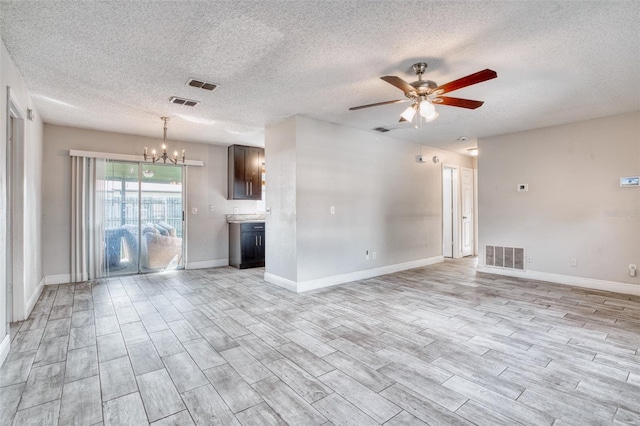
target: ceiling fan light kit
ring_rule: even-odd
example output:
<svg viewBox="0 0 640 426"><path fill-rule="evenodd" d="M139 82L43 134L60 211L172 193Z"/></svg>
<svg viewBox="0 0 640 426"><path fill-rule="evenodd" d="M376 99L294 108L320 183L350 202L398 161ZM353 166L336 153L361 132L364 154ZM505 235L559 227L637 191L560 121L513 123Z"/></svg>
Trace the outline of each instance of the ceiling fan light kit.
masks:
<svg viewBox="0 0 640 426"><path fill-rule="evenodd" d="M349 110L357 110L365 108L410 101L412 105L405 109L401 115L400 122L406 121L411 122L416 116L416 112L419 112L418 119L430 122L436 119L439 115L433 104L445 105L470 109L475 109L481 106L484 102L473 100L442 96L443 94L498 77L497 73L491 69L486 69L440 86L430 80L423 80L423 75L428 65L422 61L411 66L418 77L417 81L409 83L396 76L383 76L381 79L403 91L407 99L395 100L353 107Z"/></svg>
<svg viewBox="0 0 640 426"><path fill-rule="evenodd" d="M401 118L405 121L412 121L417 109L416 104L410 106L401 114Z"/></svg>

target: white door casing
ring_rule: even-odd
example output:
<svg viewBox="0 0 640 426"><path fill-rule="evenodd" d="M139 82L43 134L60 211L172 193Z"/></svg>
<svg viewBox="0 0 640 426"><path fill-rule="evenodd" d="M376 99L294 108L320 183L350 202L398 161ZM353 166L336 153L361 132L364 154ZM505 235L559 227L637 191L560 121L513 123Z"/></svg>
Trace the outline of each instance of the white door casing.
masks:
<svg viewBox="0 0 640 426"><path fill-rule="evenodd" d="M454 240L453 235L453 225L454 221L453 214L453 184L452 179L453 169L447 168L443 168L443 246L443 257L453 258L453 244Z"/></svg>
<svg viewBox="0 0 640 426"><path fill-rule="evenodd" d="M461 246L462 256L470 256L474 254L474 182L473 169L461 168L461 208L462 212L461 223Z"/></svg>
<svg viewBox="0 0 640 426"><path fill-rule="evenodd" d="M443 182L443 240L449 237L445 237L444 227L445 225L444 215L450 211L452 219L451 221L452 253L451 257L456 258L462 257L461 249L460 226L460 192L459 165L442 164ZM445 183L444 174L449 172L450 176L448 182L450 194L451 206L447 206L446 211L444 206L445 200ZM445 256L443 249L443 255Z"/></svg>

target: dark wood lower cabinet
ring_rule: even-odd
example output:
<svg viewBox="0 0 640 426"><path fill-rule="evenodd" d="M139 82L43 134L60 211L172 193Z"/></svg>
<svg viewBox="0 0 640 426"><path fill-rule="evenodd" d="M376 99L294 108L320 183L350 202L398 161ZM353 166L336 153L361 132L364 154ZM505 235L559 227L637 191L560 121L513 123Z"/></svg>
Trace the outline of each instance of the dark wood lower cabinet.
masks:
<svg viewBox="0 0 640 426"><path fill-rule="evenodd" d="M264 266L265 264L265 223L248 222L250 223L230 223L229 234L229 264L234 267L241 269Z"/></svg>

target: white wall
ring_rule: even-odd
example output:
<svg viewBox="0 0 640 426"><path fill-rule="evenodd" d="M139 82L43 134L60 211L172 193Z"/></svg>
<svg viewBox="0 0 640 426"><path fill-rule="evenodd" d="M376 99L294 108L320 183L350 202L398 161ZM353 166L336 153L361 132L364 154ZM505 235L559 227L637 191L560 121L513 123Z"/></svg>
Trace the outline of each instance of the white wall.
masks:
<svg viewBox="0 0 640 426"><path fill-rule="evenodd" d="M585 284L623 291L622 287L613 285L606 287L607 282L640 285L640 277L629 277L628 264L640 265L640 188L619 188L619 177L640 175L640 112L483 139L479 141L480 155L478 159L480 264L483 264L483 245L505 245L525 248L532 261L527 267L529 271L605 281L598 283L582 280ZM529 192L516 192L516 184L528 183ZM543 276L539 278L562 281L562 277ZM577 259L577 267L570 267L571 258Z"/></svg>
<svg viewBox="0 0 640 426"><path fill-rule="evenodd" d="M69 156L69 149L136 155L142 154L144 145L160 147L161 139L45 124L44 130L44 161L43 200L43 270L48 282L59 282L67 280L70 272L71 182L71 160ZM226 200L227 184L227 150L225 146L169 141L168 146L186 147L188 159L204 161L204 167L187 166L187 204L185 208L187 223L187 268L219 266L228 264L228 228L225 215L233 213L233 207L239 207L239 213L256 213L256 201ZM193 207L199 209L196 215L190 214ZM208 205L213 205L215 210L210 213Z"/></svg>
<svg viewBox="0 0 640 426"><path fill-rule="evenodd" d="M14 194L19 201L19 215L16 220L23 225L19 229L14 229L15 234L19 239L16 244L20 251L16 257L17 269L16 274L19 279L14 283L14 292L21 294L23 302L13 308L19 320L26 318L38 297L42 282L40 234L41 230L41 186L42 140L43 123L36 112L34 121L26 120L28 109L34 109L28 89L11 58L3 42L0 42L0 154L0 236L0 342L7 333L6 324L6 268L10 266L6 264L6 222L7 218L6 191L7 178L6 173L7 125L7 85L11 88L12 95L25 120L20 122L23 144L14 146L19 162L16 167L20 174L14 178L18 187Z"/></svg>
<svg viewBox="0 0 640 426"><path fill-rule="evenodd" d="M279 124L267 128L265 132L265 138L268 142L265 146L265 160L266 204L271 210L271 214L266 216L265 245L265 256L266 272L293 282L297 281L297 255L296 226L297 208L296 179L296 119L289 119Z"/></svg>
<svg viewBox="0 0 640 426"><path fill-rule="evenodd" d="M474 161L469 157L424 146L421 153L429 160L425 163L416 163L415 156L421 152L419 145L368 132L303 117L294 117L272 129L267 129L265 142L267 163L267 206L272 208L272 215L267 217L267 279L283 285L281 277L297 283L296 290L313 286L342 282L367 273L362 271L385 271L398 265L425 262L442 256L442 185L441 164L446 163L472 167ZM271 240L282 235L296 236L296 279L278 275L270 260L279 255ZM295 169L295 222L281 221L272 228L273 218L282 213L276 210L289 207L273 203L271 185L287 179L290 183ZM289 168L273 169L273 163L290 161ZM281 148L283 137L288 138L286 154ZM441 158L441 163L435 164L430 160L435 154ZM295 144L295 161L290 159ZM330 214L330 206L335 206L335 215ZM367 249L370 253L369 261L364 259ZM295 136L290 130L295 122ZM377 259L371 258L374 251ZM279 148L272 148L274 142Z"/></svg>

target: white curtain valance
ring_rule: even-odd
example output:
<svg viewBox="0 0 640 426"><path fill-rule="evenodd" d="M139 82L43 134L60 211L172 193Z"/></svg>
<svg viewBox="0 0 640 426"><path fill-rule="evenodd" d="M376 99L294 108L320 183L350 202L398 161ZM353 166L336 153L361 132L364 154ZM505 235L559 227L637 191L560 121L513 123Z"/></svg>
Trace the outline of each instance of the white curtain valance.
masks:
<svg viewBox="0 0 640 426"><path fill-rule="evenodd" d="M97 158L102 159L123 161L144 162L144 157L141 155L121 154L97 152L77 150L70 150L70 156L75 157ZM204 166L203 161L191 160L186 160L184 165L189 166L196 166L200 167ZM163 163L155 163L160 165ZM183 165L179 163L178 166Z"/></svg>

